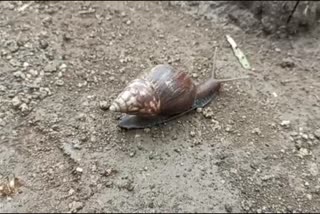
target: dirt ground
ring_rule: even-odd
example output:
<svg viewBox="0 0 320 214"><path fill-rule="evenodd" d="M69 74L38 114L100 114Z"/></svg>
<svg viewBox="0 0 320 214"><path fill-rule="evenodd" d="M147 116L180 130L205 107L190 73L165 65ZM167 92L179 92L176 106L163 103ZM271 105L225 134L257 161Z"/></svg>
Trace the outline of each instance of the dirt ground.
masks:
<svg viewBox="0 0 320 214"><path fill-rule="evenodd" d="M194 13L187 8L159 2L50 2L38 1L30 5L26 2L0 2L0 9L0 166L0 181L5 182L7 177L16 177L22 184L17 193L0 198L0 212L7 212L313 212L320 211L320 179L319 175L320 135L320 52L319 29L304 35L282 39L272 39L259 34L247 33L224 16L217 15L221 8L212 6L210 16L203 16L205 10ZM120 114L104 110L129 81L133 80L141 71L160 63L169 63L175 66L183 66L198 84L211 76L212 59L214 47L218 47L217 64L219 78L235 77L249 75L252 79L226 83L219 97L202 111L196 111L163 126L142 130L123 130L117 127ZM231 35L245 53L254 69L246 70L240 66L225 38L226 33Z"/></svg>

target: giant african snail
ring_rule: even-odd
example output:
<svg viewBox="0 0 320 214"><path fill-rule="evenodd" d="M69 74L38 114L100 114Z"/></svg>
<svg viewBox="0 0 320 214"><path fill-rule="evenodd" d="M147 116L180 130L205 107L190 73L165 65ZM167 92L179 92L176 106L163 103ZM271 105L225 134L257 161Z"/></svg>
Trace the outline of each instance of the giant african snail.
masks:
<svg viewBox="0 0 320 214"><path fill-rule="evenodd" d="M166 122L197 108L202 108L212 101L219 91L221 83L229 81L247 78L245 77L230 79L216 79L213 77L201 84L196 85L189 75L185 72L176 70L171 66L167 64L161 64L152 68L151 71L143 74L129 83L117 97L111 105L109 109L116 112L126 113L127 115L120 121L119 126L126 129L139 128L144 128L149 127Z"/></svg>

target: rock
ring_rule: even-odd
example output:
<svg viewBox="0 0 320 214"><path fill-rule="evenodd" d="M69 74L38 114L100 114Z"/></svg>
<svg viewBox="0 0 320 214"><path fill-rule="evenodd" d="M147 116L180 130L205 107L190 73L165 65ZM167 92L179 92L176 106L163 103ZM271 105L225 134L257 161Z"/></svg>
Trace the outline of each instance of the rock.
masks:
<svg viewBox="0 0 320 214"><path fill-rule="evenodd" d="M13 107L17 108L18 107L21 105L21 101L20 100L17 96L13 98L11 102L12 102Z"/></svg>
<svg viewBox="0 0 320 214"><path fill-rule="evenodd" d="M71 212L76 212L83 208L84 204L82 202L74 201L69 204L69 208Z"/></svg>
<svg viewBox="0 0 320 214"><path fill-rule="evenodd" d="M228 124L225 129L226 132L231 132L232 130L232 126Z"/></svg>
<svg viewBox="0 0 320 214"><path fill-rule="evenodd" d="M310 172L312 176L318 176L319 172L319 171L318 167L316 163L311 162L311 163L308 164L309 169L309 173Z"/></svg>
<svg viewBox="0 0 320 214"><path fill-rule="evenodd" d="M24 62L23 65L24 69L25 68L29 67L29 63L28 62Z"/></svg>
<svg viewBox="0 0 320 214"><path fill-rule="evenodd" d="M17 78L25 79L25 74L20 71L16 71L18 72L14 72L13 75Z"/></svg>
<svg viewBox="0 0 320 214"><path fill-rule="evenodd" d="M190 134L191 137L195 137L196 133L193 131L191 131Z"/></svg>
<svg viewBox="0 0 320 214"><path fill-rule="evenodd" d="M293 68L295 65L294 61L290 58L286 58L285 60L284 58L280 64L281 67L284 68Z"/></svg>
<svg viewBox="0 0 320 214"><path fill-rule="evenodd" d="M29 110L29 108L26 103L22 103L19 108L22 112L25 112Z"/></svg>
<svg viewBox="0 0 320 214"><path fill-rule="evenodd" d="M13 41L9 41L11 42L8 42L7 47L8 45L8 49L9 49L11 53L14 53L18 51L19 50L19 46L18 46L17 42Z"/></svg>
<svg viewBox="0 0 320 214"><path fill-rule="evenodd" d="M314 136L320 140L320 129L318 129L314 132Z"/></svg>
<svg viewBox="0 0 320 214"><path fill-rule="evenodd" d="M130 152L129 156L132 157L134 157L136 153L136 151L131 151L133 152Z"/></svg>
<svg viewBox="0 0 320 214"><path fill-rule="evenodd" d="M61 70L66 70L67 66L66 64L61 64L59 68Z"/></svg>
<svg viewBox="0 0 320 214"><path fill-rule="evenodd" d="M290 132L290 136L294 137L298 135L298 133L296 132Z"/></svg>
<svg viewBox="0 0 320 214"><path fill-rule="evenodd" d="M14 58L12 59L10 59L9 63L14 67L20 67L21 65L21 63L17 60Z"/></svg>
<svg viewBox="0 0 320 214"><path fill-rule="evenodd" d="M211 108L210 107L203 109L203 111L202 112L205 118L212 118L212 117L214 114Z"/></svg>
<svg viewBox="0 0 320 214"><path fill-rule="evenodd" d="M99 105L100 109L106 111L104 110L108 110L110 105L109 104L107 101L100 101Z"/></svg>
<svg viewBox="0 0 320 214"><path fill-rule="evenodd" d="M292 122L288 120L284 120L279 124L282 126L286 128L289 128L291 123Z"/></svg>
<svg viewBox="0 0 320 214"><path fill-rule="evenodd" d="M47 72L52 73L57 71L58 65L59 63L57 61L53 61L49 63L45 66L44 71Z"/></svg>
<svg viewBox="0 0 320 214"><path fill-rule="evenodd" d="M83 171L83 169L79 167L77 167L76 170L77 172L82 173Z"/></svg>
<svg viewBox="0 0 320 214"><path fill-rule="evenodd" d="M58 80L54 83L58 86L63 86L64 85L64 81L60 79Z"/></svg>
<svg viewBox="0 0 320 214"><path fill-rule="evenodd" d="M258 128L254 128L256 129L253 129L252 133L254 134L261 135L261 130Z"/></svg>
<svg viewBox="0 0 320 214"><path fill-rule="evenodd" d="M0 85L0 92L5 92L7 90L6 86Z"/></svg>
<svg viewBox="0 0 320 214"><path fill-rule="evenodd" d="M41 49L46 49L49 45L49 43L45 40L40 40L39 43Z"/></svg>
<svg viewBox="0 0 320 214"><path fill-rule="evenodd" d="M29 72L31 75L36 76L38 75L38 71L34 70L35 69L30 69Z"/></svg>
<svg viewBox="0 0 320 214"><path fill-rule="evenodd" d="M106 187L111 187L113 183L112 181L107 181L105 184Z"/></svg>
<svg viewBox="0 0 320 214"><path fill-rule="evenodd" d="M192 73L192 77L194 78L198 78L198 74L196 73Z"/></svg>
<svg viewBox="0 0 320 214"><path fill-rule="evenodd" d="M303 157L310 155L309 151L305 148L301 148L298 152L298 156L301 158L305 158Z"/></svg>

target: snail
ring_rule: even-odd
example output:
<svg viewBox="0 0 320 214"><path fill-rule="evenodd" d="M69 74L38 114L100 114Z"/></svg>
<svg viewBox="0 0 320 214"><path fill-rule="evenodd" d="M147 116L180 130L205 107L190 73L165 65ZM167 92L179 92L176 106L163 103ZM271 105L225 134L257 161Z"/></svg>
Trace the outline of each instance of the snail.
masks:
<svg viewBox="0 0 320 214"><path fill-rule="evenodd" d="M127 113L119 122L118 126L125 129L133 129L146 128L167 122L183 115L197 108L203 108L213 100L218 93L221 86L221 83L234 80L242 79L248 77L244 77L229 79L215 79L215 75L208 80L197 86L187 72L175 69L170 64L159 64L154 67L148 72L146 72L130 82L116 98L110 106L108 110L115 112Z"/></svg>

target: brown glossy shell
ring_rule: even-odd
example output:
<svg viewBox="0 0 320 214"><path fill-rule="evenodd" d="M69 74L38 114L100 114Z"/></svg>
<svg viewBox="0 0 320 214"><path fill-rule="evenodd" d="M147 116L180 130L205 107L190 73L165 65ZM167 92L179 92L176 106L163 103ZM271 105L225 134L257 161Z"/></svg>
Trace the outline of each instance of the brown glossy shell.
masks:
<svg viewBox="0 0 320 214"><path fill-rule="evenodd" d="M111 106L110 110L123 112L128 114L149 116L156 115L171 115L184 112L190 109L194 102L196 95L196 87L187 73L180 71L176 71L169 65L157 65L149 72L142 75L138 78L132 81L119 95Z"/></svg>

